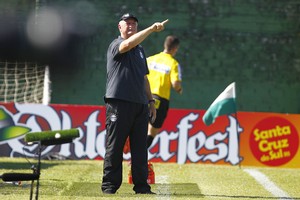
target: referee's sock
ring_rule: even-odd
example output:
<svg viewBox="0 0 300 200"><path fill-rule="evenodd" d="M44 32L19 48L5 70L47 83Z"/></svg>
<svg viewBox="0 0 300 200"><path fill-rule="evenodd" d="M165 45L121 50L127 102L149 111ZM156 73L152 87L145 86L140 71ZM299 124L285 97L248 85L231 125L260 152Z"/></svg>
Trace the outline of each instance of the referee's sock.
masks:
<svg viewBox="0 0 300 200"><path fill-rule="evenodd" d="M148 149L151 145L153 141L154 137L150 135L148 135L147 138L147 147Z"/></svg>

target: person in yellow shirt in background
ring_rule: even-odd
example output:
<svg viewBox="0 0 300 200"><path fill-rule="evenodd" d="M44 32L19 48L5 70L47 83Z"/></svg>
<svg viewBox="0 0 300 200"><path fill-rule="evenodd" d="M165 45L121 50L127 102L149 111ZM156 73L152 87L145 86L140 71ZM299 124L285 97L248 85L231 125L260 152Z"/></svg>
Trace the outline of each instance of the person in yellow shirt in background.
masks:
<svg viewBox="0 0 300 200"><path fill-rule="evenodd" d="M164 44L164 51L154 55L147 58L147 62L149 70L148 78L150 85L152 95L155 101L155 106L157 111L156 118L155 122L150 122L148 126L147 147L149 148L151 145L155 136L158 134L166 118L168 113L170 100L171 88L173 88L177 93L182 94L183 90L182 85L182 77L180 63L174 58L179 48L180 41L175 35L170 35L166 37Z"/></svg>

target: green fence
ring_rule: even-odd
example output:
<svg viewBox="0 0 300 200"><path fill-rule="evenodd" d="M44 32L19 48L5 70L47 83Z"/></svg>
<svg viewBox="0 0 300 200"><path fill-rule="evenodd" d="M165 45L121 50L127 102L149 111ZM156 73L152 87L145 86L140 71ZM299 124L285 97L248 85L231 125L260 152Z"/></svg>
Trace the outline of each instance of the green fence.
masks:
<svg viewBox="0 0 300 200"><path fill-rule="evenodd" d="M125 2L120 0L110 1L44 0L39 2L38 8L52 7L56 9L66 19L66 15L73 20L73 28L68 37L58 50L43 52L35 50L35 55L43 54L39 62L48 62L50 66L52 85L52 103L67 104L86 104L103 105L102 98L105 92L106 62L106 51L109 44L119 34L117 27L118 17L125 12L133 12L139 17L139 28L142 29L157 21L161 21L168 18L170 21L163 33L154 33L142 43L148 56L163 50L162 44L165 36L169 34L177 34L181 40L181 47L176 57L182 65L184 94L178 95L172 92L171 107L176 108L207 109L214 99L232 82L236 81L238 110L243 111L294 113L300 113L299 77L300 73L300 42L299 38L300 30L300 2L295 0L220 0L166 0L162 1L156 0L133 1ZM20 10L17 21L20 25L25 24L26 19L19 16L37 8L37 3L30 1L22 1L22 5L11 3L11 6ZM27 52L27 50L19 50L18 56L12 56L13 53L2 55L0 59L27 59L38 59ZM2 13L4 16L9 4L1 0ZM23 32L19 30L19 38L24 39ZM20 44L13 47L19 48Z"/></svg>

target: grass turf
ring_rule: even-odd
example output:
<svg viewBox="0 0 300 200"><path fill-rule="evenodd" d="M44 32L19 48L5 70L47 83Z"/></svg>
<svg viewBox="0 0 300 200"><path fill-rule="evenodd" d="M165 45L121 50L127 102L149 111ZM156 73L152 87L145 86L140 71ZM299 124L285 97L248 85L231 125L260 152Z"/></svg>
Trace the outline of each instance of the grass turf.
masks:
<svg viewBox="0 0 300 200"><path fill-rule="evenodd" d="M261 199L265 200L270 199L277 199L263 187L254 180L248 173L244 172L244 167L222 165L198 164L187 164L181 165L174 163L153 163L154 167L156 183L151 185L152 189L157 195L136 195L132 189L133 185L128 184L128 166L126 161L123 165L123 183L117 194L111 195L106 195L102 194L100 187L102 175L102 169L103 161L93 160L54 160L50 161L46 160L42 160L39 193L39 199L53 199L58 200L73 199L78 199L82 200L89 199L114 199L118 200L129 199L225 199ZM264 168L255 168L268 176L270 180L287 193L294 199L300 199L300 191L298 187L300 184L300 169ZM18 186L0 181L0 200L21 199L29 199L30 191L30 181L24 181ZM34 164L36 164L36 160L28 160L32 163L30 164L23 158L6 158L0 157L0 175L4 173L14 172L31 173L30 167ZM34 198L36 193L34 189Z"/></svg>

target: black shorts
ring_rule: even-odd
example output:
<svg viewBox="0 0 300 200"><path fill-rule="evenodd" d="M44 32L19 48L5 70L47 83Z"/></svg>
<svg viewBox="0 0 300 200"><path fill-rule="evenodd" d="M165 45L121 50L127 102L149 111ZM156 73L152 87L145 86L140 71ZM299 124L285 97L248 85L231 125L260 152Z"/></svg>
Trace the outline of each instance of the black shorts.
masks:
<svg viewBox="0 0 300 200"><path fill-rule="evenodd" d="M156 95L153 95L153 97L155 101L155 105L157 112L155 121L152 123L150 124L155 128L161 128L167 116L167 115L169 108L169 100L162 98Z"/></svg>

